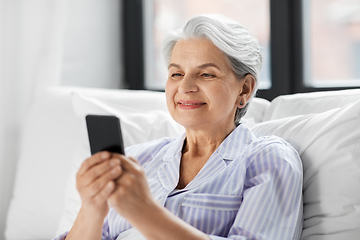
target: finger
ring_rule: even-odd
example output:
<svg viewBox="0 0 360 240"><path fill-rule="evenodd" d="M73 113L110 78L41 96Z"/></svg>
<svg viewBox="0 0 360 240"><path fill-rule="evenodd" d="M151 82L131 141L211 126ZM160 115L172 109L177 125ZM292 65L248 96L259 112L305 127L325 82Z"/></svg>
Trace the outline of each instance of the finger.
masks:
<svg viewBox="0 0 360 240"><path fill-rule="evenodd" d="M102 202L107 201L107 200L114 191L116 186L117 185L113 182L115 181L108 181L104 187L95 195L94 200L101 203Z"/></svg>
<svg viewBox="0 0 360 240"><path fill-rule="evenodd" d="M120 167L120 159L114 158L111 159L100 163L96 165L91 168L85 173L84 173L82 177L83 183L81 183L85 186L87 186L99 178L100 178L104 175L109 175L108 171L116 169L119 167Z"/></svg>
<svg viewBox="0 0 360 240"><path fill-rule="evenodd" d="M83 175L86 172L92 167L95 165L100 163L111 157L111 155L109 152L103 151L101 152L99 152L93 155L89 158L84 161L81 166L78 172L79 175Z"/></svg>
<svg viewBox="0 0 360 240"><path fill-rule="evenodd" d="M94 181L86 187L86 194L88 198L93 198L95 197L103 191L105 191L104 188L108 187L109 182L112 182L120 176L122 172L122 170L120 166L115 166L117 167L114 167L108 171L99 178Z"/></svg>
<svg viewBox="0 0 360 240"><path fill-rule="evenodd" d="M131 172L135 172L143 170L142 169L141 165L133 158L124 155L118 154L113 154L114 157L118 157L120 159L122 168L127 171Z"/></svg>
<svg viewBox="0 0 360 240"><path fill-rule="evenodd" d="M137 163L139 162L134 158L130 156L128 158L134 162Z"/></svg>

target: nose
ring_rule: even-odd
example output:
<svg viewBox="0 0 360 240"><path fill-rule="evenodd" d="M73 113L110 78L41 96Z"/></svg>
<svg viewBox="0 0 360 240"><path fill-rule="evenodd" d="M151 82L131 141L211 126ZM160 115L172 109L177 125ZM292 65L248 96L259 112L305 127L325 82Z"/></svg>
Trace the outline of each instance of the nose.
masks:
<svg viewBox="0 0 360 240"><path fill-rule="evenodd" d="M196 92L198 91L198 87L196 82L196 78L193 77L189 75L185 75L181 80L179 84L178 89L179 93L183 94Z"/></svg>

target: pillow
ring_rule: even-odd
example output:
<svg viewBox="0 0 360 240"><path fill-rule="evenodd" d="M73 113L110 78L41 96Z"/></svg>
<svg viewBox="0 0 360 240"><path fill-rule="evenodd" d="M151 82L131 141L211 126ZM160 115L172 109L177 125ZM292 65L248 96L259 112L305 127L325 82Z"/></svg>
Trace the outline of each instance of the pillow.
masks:
<svg viewBox="0 0 360 240"><path fill-rule="evenodd" d="M304 225L301 239L314 240L336 240L340 239L359 240L360 232L360 129L360 101L358 100L342 107L317 114L312 114L279 119L258 124L252 130L256 136L276 135L286 140L296 148L303 162L304 174Z"/></svg>
<svg viewBox="0 0 360 240"><path fill-rule="evenodd" d="M253 126L263 121L263 118L266 111L269 106L270 108L270 104L271 104L268 100L260 98L253 98L245 115L242 119L242 123L243 121L248 127Z"/></svg>
<svg viewBox="0 0 360 240"><path fill-rule="evenodd" d="M80 94L84 97L89 97L93 99L98 99L105 102L105 103L114 104L114 106L125 106L129 108L146 111L153 110L158 110L167 111L165 96L165 92L160 92L144 90L136 90L114 89L110 89L88 88L80 88L79 90L74 92Z"/></svg>
<svg viewBox="0 0 360 240"><path fill-rule="evenodd" d="M301 115L313 113L319 113L323 112L339 107L343 106L349 103L360 99L360 89L352 89L354 90L330 91L322 92L304 93L294 94L281 96L277 97L271 102L271 106L267 108L264 114L263 121L275 120L280 118Z"/></svg>
<svg viewBox="0 0 360 240"><path fill-rule="evenodd" d="M38 96L28 112L26 117L21 135L21 144L19 147L19 159L17 164L17 168L13 195L7 216L5 236L7 240L35 239L39 240L52 238L58 226L60 218L62 215L64 206L63 197L66 190L66 184L69 174L69 170L72 164L69 153L73 151L78 137L78 122L73 110L69 90L61 88L52 89L43 94Z"/></svg>
<svg viewBox="0 0 360 240"><path fill-rule="evenodd" d="M163 137L168 137L175 136L180 132L184 131L183 127L176 123L169 114L166 106L165 93L157 93L146 91L137 91L143 93L129 100L134 92L130 90L122 90L121 97L117 96L104 98L103 95L100 100L97 95L91 94L91 97L85 94L73 93L73 105L76 113L80 119L84 119L87 114L92 113L119 116L122 128L125 147L135 144L157 139ZM251 103L244 119L250 125L256 124L262 121L263 115L270 104L267 100L259 98L254 98Z"/></svg>
<svg viewBox="0 0 360 240"><path fill-rule="evenodd" d="M184 128L175 122L166 110L149 110L143 105L138 109L128 105L133 103L120 101L117 97L116 101L106 100L87 96L84 94L74 93L72 97L73 107L78 117L82 121L81 132L81 140L77 146L77 150L74 154L73 163L67 185L65 196L65 210L61 218L58 228L57 235L69 230L73 224L81 205L81 200L76 188L76 173L84 160L90 156L90 149L86 129L85 116L88 114L113 115L117 116L120 120L125 147L135 144L157 139L163 137L174 137L178 136L184 132ZM151 105L148 97L146 104Z"/></svg>

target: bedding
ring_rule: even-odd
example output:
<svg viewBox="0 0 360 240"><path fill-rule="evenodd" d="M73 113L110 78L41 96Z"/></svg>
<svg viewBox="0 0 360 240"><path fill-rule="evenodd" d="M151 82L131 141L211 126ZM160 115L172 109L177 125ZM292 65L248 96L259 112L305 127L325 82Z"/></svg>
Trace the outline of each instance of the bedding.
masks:
<svg viewBox="0 0 360 240"><path fill-rule="evenodd" d="M286 140L296 148L303 162L304 174L304 222L302 239L328 240L333 239L359 239L360 235L360 153L360 100L342 106L319 114L309 114L279 119L261 123L251 129L256 136L271 135L276 135Z"/></svg>
<svg viewBox="0 0 360 240"><path fill-rule="evenodd" d="M143 141L169 134L177 134L183 130L167 115L164 92L98 89L67 87L56 87L38 97L29 111L23 128L14 193L8 213L5 236L7 240L51 239L60 231L67 229L75 218L79 204L79 200L73 187L76 170L84 157L90 155L83 120L83 115L89 112L110 113L115 110L121 117L123 126L131 137L126 138L126 146ZM360 175L359 171L360 161L359 143L360 139L360 114L359 109L360 89L355 90L335 91L288 95L278 97L271 102L255 97L243 121L258 135L278 135L292 144L300 153L304 166L304 226L302 240L326 240L339 239L360 240L360 202L359 197Z"/></svg>

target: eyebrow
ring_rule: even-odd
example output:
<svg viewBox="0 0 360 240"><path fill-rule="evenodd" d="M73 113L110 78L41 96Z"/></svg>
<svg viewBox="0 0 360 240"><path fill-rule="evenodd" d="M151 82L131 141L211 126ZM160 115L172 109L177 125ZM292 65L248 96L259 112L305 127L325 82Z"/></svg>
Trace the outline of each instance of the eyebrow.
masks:
<svg viewBox="0 0 360 240"><path fill-rule="evenodd" d="M220 67L219 68L216 64L212 63L206 63L199 66L199 68L203 69L209 67L213 67L219 69L217 70L221 70Z"/></svg>
<svg viewBox="0 0 360 240"><path fill-rule="evenodd" d="M171 67L180 68L181 68L180 65L174 64L175 63L170 63L168 69Z"/></svg>
<svg viewBox="0 0 360 240"><path fill-rule="evenodd" d="M216 64L212 63L207 63L203 64L197 67L203 69L209 67L213 67L219 70L221 70ZM168 69L171 67L180 68L181 68L180 65L174 63L170 63Z"/></svg>

